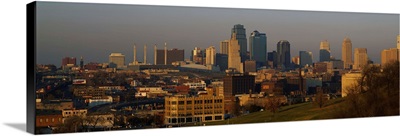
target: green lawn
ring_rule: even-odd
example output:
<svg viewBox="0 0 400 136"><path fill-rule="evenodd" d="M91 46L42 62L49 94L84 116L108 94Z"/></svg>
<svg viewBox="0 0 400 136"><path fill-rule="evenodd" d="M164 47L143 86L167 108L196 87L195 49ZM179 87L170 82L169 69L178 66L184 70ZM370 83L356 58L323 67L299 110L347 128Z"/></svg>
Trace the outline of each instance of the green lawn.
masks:
<svg viewBox="0 0 400 136"><path fill-rule="evenodd" d="M255 123L270 122L293 121L307 120L328 119L332 119L334 118L332 114L335 109L342 104L343 99L339 98L339 99L328 100L324 107L320 108L316 105L310 102L281 107L278 112L275 113L275 115L271 112L267 111L257 112L252 113L227 120L214 122L208 122L203 124L210 125L235 124Z"/></svg>

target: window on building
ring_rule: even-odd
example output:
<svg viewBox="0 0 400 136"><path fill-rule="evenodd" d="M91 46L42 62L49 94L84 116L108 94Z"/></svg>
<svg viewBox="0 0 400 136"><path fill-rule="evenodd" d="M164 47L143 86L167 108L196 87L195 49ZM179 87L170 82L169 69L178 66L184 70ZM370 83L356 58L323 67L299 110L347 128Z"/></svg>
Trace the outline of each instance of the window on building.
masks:
<svg viewBox="0 0 400 136"><path fill-rule="evenodd" d="M42 123L44 121L41 119L39 119L39 122Z"/></svg>
<svg viewBox="0 0 400 136"><path fill-rule="evenodd" d="M45 122L48 122L48 119L46 117Z"/></svg>
<svg viewBox="0 0 400 136"><path fill-rule="evenodd" d="M54 122L54 118L53 117L51 121Z"/></svg>

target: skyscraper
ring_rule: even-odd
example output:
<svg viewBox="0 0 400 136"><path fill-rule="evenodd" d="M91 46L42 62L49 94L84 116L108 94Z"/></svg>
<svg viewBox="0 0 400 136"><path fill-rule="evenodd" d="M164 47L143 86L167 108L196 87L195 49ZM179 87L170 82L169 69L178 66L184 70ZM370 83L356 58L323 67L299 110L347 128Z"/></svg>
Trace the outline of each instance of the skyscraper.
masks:
<svg viewBox="0 0 400 136"><path fill-rule="evenodd" d="M209 46L211 47L206 48L206 65L215 65L216 53L215 47L213 46Z"/></svg>
<svg viewBox="0 0 400 136"><path fill-rule="evenodd" d="M221 41L220 44L220 53L223 54L229 54L229 40L223 40L225 41Z"/></svg>
<svg viewBox="0 0 400 136"><path fill-rule="evenodd" d="M320 62L326 61L330 61L330 45L328 41L326 40L322 41L320 43L320 52L319 56L320 54L319 60L320 58Z"/></svg>
<svg viewBox="0 0 400 136"><path fill-rule="evenodd" d="M109 56L109 63L114 63L117 67L118 68L123 67L125 64L125 55L124 55L121 53L111 53Z"/></svg>
<svg viewBox="0 0 400 136"><path fill-rule="evenodd" d="M303 67L307 65L310 66L312 65L312 61L313 55L312 57L312 52L305 51L301 51L299 52L300 60L300 67Z"/></svg>
<svg viewBox="0 0 400 136"><path fill-rule="evenodd" d="M231 38L233 38L233 35L234 33L240 47L239 50L240 52L241 62L244 62L247 58L247 45L246 30L243 25L239 24L236 24L232 29L231 34Z"/></svg>
<svg viewBox="0 0 400 136"><path fill-rule="evenodd" d="M80 62L80 68L83 69L84 64L83 57L81 55Z"/></svg>
<svg viewBox="0 0 400 136"><path fill-rule="evenodd" d="M263 66L264 64L267 60L267 38L265 33L260 33L256 30L252 32L249 38L250 54L250 59L256 61L257 67Z"/></svg>
<svg viewBox="0 0 400 136"><path fill-rule="evenodd" d="M279 68L286 69L290 68L291 62L290 47L290 43L286 40L282 40L277 43L277 55L278 59L277 66Z"/></svg>
<svg viewBox="0 0 400 136"><path fill-rule="evenodd" d="M390 62L395 61L399 61L398 58L399 53L398 50L399 49L393 48L389 49L384 49L381 53L381 64L384 65Z"/></svg>
<svg viewBox="0 0 400 136"><path fill-rule="evenodd" d="M357 69L361 70L366 64L367 66L368 60L367 49L365 48L355 48L354 55L354 62L353 69Z"/></svg>
<svg viewBox="0 0 400 136"><path fill-rule="evenodd" d="M344 63L344 67L345 69L349 69L352 64L353 64L352 55L352 44L351 40L347 37L345 38L344 39L342 43L342 60Z"/></svg>
<svg viewBox="0 0 400 136"><path fill-rule="evenodd" d="M240 47L238 41L236 38L236 34L234 33L233 32L232 37L229 42L229 46L228 63L228 68L232 68L236 70L237 71L241 71L241 64Z"/></svg>
<svg viewBox="0 0 400 136"><path fill-rule="evenodd" d="M228 67L228 56L227 54L217 53L216 54L216 65L218 65L221 71L225 71Z"/></svg>
<svg viewBox="0 0 400 136"><path fill-rule="evenodd" d="M275 51L271 51L273 52L268 52L268 61L269 65L268 63L269 67L271 67L276 68L277 66L277 61L278 63L277 59L278 61L277 52Z"/></svg>

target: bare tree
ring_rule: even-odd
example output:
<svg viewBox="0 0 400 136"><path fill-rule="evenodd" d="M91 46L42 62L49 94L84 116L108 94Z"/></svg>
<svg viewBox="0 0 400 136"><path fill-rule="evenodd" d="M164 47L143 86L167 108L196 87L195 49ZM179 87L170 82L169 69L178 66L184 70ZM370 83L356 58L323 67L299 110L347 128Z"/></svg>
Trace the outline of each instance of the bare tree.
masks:
<svg viewBox="0 0 400 136"><path fill-rule="evenodd" d="M327 98L325 98L324 93L324 91L322 90L319 91L318 90L315 96L315 100L314 103L320 107L318 108L321 108L326 104L327 100Z"/></svg>
<svg viewBox="0 0 400 136"><path fill-rule="evenodd" d="M280 100L278 97L275 96L273 97L268 98L268 99L265 104L265 108L269 110L270 111L275 114L279 109L281 105Z"/></svg>

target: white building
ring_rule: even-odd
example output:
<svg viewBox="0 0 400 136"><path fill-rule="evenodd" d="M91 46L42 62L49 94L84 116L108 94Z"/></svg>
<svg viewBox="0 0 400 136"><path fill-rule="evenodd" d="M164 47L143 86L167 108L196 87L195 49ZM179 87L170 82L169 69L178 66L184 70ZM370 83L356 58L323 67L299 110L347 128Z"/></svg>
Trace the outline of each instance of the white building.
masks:
<svg viewBox="0 0 400 136"><path fill-rule="evenodd" d="M206 83L202 80L199 82L192 82L184 83L185 86L189 86L190 89L205 89L206 85Z"/></svg>

